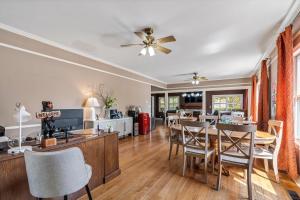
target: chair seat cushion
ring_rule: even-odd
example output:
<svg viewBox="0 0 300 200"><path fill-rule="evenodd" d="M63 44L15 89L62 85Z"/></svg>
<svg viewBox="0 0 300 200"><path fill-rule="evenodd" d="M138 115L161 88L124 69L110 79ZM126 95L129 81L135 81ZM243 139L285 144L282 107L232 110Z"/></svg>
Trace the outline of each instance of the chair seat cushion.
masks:
<svg viewBox="0 0 300 200"><path fill-rule="evenodd" d="M273 154L272 150L268 150L260 147L255 147L254 150L253 154L254 158L259 158L272 159L273 155Z"/></svg>
<svg viewBox="0 0 300 200"><path fill-rule="evenodd" d="M222 162L225 162L223 161L235 164L248 164L249 160L248 159L235 157L228 155L222 155L221 158Z"/></svg>
<svg viewBox="0 0 300 200"><path fill-rule="evenodd" d="M238 151L234 149L229 149L231 150L226 151L225 156L223 153L221 156L221 160L224 162L232 163L233 164L244 165L249 163L249 159L245 158L242 157L246 156L241 152ZM242 148L245 153L247 153L249 152L249 148L245 147Z"/></svg>
<svg viewBox="0 0 300 200"><path fill-rule="evenodd" d="M199 154L204 155L205 153L205 149L199 149L188 147L186 147L186 153L189 154L197 154L201 155ZM212 148L208 148L207 154L209 155L213 153L214 152L214 148L210 147Z"/></svg>

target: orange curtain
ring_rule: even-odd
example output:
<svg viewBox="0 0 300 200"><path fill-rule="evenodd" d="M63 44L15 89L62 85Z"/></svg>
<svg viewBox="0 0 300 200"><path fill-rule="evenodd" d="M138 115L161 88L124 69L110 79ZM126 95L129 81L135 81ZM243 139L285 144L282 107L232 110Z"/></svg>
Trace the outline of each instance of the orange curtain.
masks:
<svg viewBox="0 0 300 200"><path fill-rule="evenodd" d="M253 75L252 78L252 85L251 100L251 111L250 115L252 116L252 121L256 122L257 120L257 109L256 111L257 104L256 100L257 88L257 79L256 75Z"/></svg>
<svg viewBox="0 0 300 200"><path fill-rule="evenodd" d="M258 107L258 111L257 126L258 130L267 131L268 129L268 122L270 117L269 110L269 85L267 69L267 60L263 60L261 66L261 77L259 94Z"/></svg>
<svg viewBox="0 0 300 200"><path fill-rule="evenodd" d="M284 122L283 130L283 134L281 146L279 154L279 169L287 171L291 178L296 179L298 175L297 172L296 156L294 136L294 119L293 115L294 109L294 85L295 68L293 62L293 45L292 26L288 26L283 33L281 33L277 40L278 60L277 85L276 108L276 119Z"/></svg>

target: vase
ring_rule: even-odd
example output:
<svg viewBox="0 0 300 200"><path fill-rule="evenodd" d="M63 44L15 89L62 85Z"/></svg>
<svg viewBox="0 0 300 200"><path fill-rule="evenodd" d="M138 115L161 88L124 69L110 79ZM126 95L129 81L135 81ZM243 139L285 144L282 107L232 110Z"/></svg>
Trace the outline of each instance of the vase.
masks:
<svg viewBox="0 0 300 200"><path fill-rule="evenodd" d="M105 114L104 118L109 119L110 119L110 108L106 109L105 110Z"/></svg>

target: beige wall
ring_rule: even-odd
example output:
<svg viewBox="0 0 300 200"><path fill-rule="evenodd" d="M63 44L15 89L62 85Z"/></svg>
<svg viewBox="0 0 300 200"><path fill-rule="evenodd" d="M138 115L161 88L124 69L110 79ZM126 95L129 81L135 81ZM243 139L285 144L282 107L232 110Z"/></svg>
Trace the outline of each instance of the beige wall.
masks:
<svg viewBox="0 0 300 200"><path fill-rule="evenodd" d="M113 75L85 68L59 60L30 53L19 49L11 48L0 45L0 125L7 127L16 125L12 116L13 114L15 103L20 101L25 105L29 112L33 114L41 109L41 100L49 100L53 101L55 108L81 108L82 104L89 94L92 88L100 84L104 84L107 89L112 91L114 95L118 100L117 108L125 113L129 105L140 105L145 112L150 112L150 105L151 85L123 78ZM39 123L39 120L34 119L25 124L34 124Z"/></svg>

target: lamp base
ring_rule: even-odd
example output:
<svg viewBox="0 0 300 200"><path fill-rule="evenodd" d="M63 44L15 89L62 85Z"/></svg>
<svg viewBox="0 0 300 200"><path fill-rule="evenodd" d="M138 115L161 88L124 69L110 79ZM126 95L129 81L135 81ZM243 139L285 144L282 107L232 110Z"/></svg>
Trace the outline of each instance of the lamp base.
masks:
<svg viewBox="0 0 300 200"><path fill-rule="evenodd" d="M17 147L10 148L8 151L8 154L15 154L24 153L25 149L26 150L32 151L32 146L21 146L21 148Z"/></svg>

